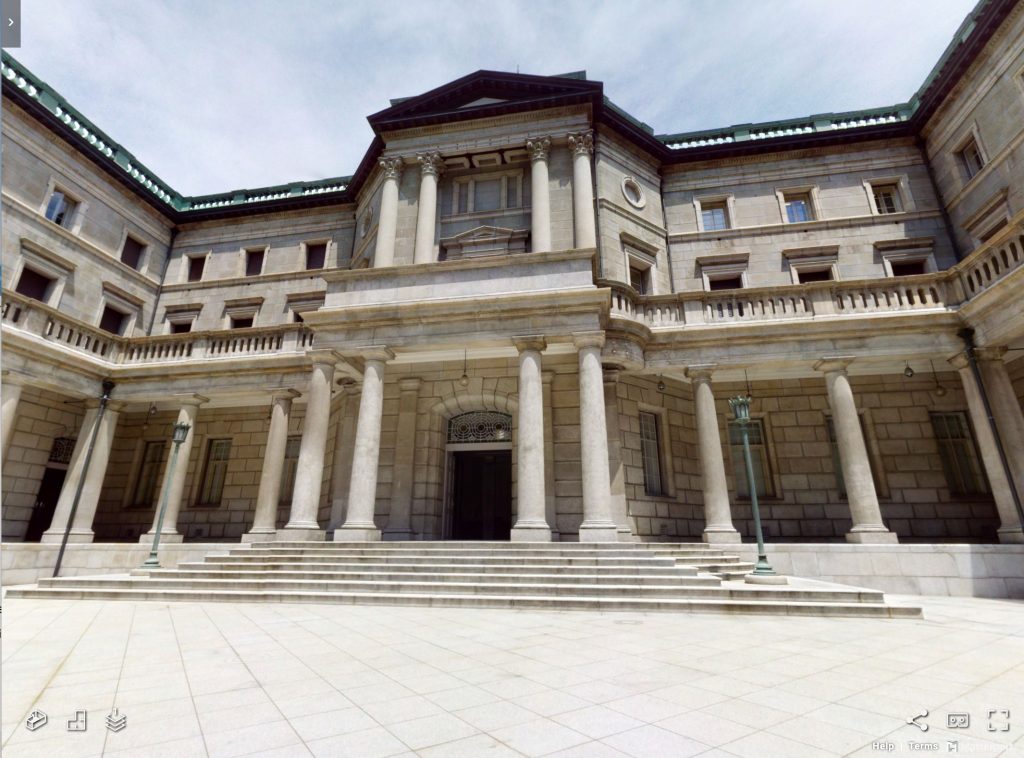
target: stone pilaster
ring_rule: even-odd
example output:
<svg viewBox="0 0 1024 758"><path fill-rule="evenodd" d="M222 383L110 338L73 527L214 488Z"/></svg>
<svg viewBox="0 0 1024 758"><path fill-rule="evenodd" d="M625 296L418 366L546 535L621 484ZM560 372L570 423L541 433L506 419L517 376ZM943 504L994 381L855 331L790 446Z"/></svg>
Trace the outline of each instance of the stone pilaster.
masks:
<svg viewBox="0 0 1024 758"><path fill-rule="evenodd" d="M548 163L550 144L550 137L540 137L529 140L526 144L531 156L531 251L536 252L546 252L551 250L551 218Z"/></svg>
<svg viewBox="0 0 1024 758"><path fill-rule="evenodd" d="M402 157L392 157L380 159L379 164L384 173L374 258L374 268L393 266L396 240L399 186L403 165Z"/></svg>
<svg viewBox="0 0 1024 758"><path fill-rule="evenodd" d="M265 447L253 524L249 532L242 535L242 542L251 542L273 540L276 535L277 514L287 441L290 412L293 398L299 394L296 390L284 389L276 389L271 392L271 417L267 440Z"/></svg>
<svg viewBox="0 0 1024 758"><path fill-rule="evenodd" d="M414 264L431 263L436 260L434 241L437 212L437 191L438 177L444 167L443 159L438 151L416 155L421 168L421 179L418 206L414 256Z"/></svg>
<svg viewBox="0 0 1024 758"><path fill-rule="evenodd" d="M347 500L351 477L356 415L355 409L358 405L357 385L350 381L341 387L342 399L339 409L339 419L337 427L332 468L331 495L332 500L330 521L328 528L331 532L344 522L347 509Z"/></svg>
<svg viewBox="0 0 1024 758"><path fill-rule="evenodd" d="M591 157L594 147L594 136L592 131L588 130L583 132L568 135L568 145L573 154L573 199L575 248L596 248L596 220L595 216Z"/></svg>
<svg viewBox="0 0 1024 758"><path fill-rule="evenodd" d="M0 407L0 423L2 427L0 431L0 451L5 459L13 433L22 387L21 383L9 381L5 375L0 392L2 396L2 407Z"/></svg>
<svg viewBox="0 0 1024 758"><path fill-rule="evenodd" d="M312 365L303 429L292 497L290 516L285 528L278 533L279 540L312 540L323 539L325 532L319 525L318 517L330 413L332 384L338 355L330 350L315 350L310 353Z"/></svg>
<svg viewBox="0 0 1024 758"><path fill-rule="evenodd" d="M378 347L363 351L365 366L359 408L346 522L334 532L334 541L376 541L381 539L381 532L374 522L383 404L383 388L385 363L394 357L394 353L386 348Z"/></svg>
<svg viewBox="0 0 1024 758"><path fill-rule="evenodd" d="M982 461L1000 520L998 532L1000 543L1024 543L1024 533L1014 500L1010 483L999 453L997 441L992 430L979 387L966 355L962 353L955 356L949 362L958 372L961 379L973 429Z"/></svg>
<svg viewBox="0 0 1024 758"><path fill-rule="evenodd" d="M717 411L711 381L713 365L690 366L686 372L691 379L701 467L705 525L702 539L708 543L740 543L741 538L732 521L728 490Z"/></svg>
<svg viewBox="0 0 1024 758"><path fill-rule="evenodd" d="M404 540L411 539L413 535L411 525L414 488L416 434L419 394L421 379L411 377L399 380L400 397L398 422L395 446L390 515L384 533L385 539Z"/></svg>
<svg viewBox="0 0 1024 758"><path fill-rule="evenodd" d="M629 517L625 481L625 472L622 456L622 445L617 392L620 374L619 369L606 369L603 374L604 382L604 394L610 486L612 520L616 524L619 541L634 541Z"/></svg>
<svg viewBox="0 0 1024 758"><path fill-rule="evenodd" d="M607 427L605 409L601 352L605 337L603 332L573 334L579 355L581 462L582 466L583 520L580 526L579 540L588 542L618 541L618 530L611 516L611 491L607 444Z"/></svg>
<svg viewBox="0 0 1024 758"><path fill-rule="evenodd" d="M842 470L852 521L851 531L846 535L848 541L858 543L894 543L898 541L897 536L886 528L882 520L869 459L856 404L846 369L852 359L844 357L822 359L815 365L815 369L824 373Z"/></svg>
<svg viewBox="0 0 1024 758"><path fill-rule="evenodd" d="M511 531L511 541L551 541L551 531L546 518L545 486L543 381L541 367L541 353L546 347L546 341L540 336L516 337L514 342L519 354L517 467L517 520Z"/></svg>

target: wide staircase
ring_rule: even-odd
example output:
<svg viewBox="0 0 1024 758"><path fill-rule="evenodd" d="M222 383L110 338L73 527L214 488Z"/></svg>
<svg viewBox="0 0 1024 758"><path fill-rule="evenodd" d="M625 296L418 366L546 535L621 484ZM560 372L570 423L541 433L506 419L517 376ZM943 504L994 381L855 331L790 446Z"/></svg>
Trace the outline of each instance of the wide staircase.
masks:
<svg viewBox="0 0 1024 758"><path fill-rule="evenodd" d="M172 568L121 575L42 579L36 587L10 588L7 597L200 601L341 603L575 610L706 612L898 617L920 617L920 609L887 604L882 592L801 580L785 585L751 585L741 581L752 565L704 544L618 543L402 542L362 543L313 542L271 542L240 546L224 554L207 556L203 562L186 562Z"/></svg>

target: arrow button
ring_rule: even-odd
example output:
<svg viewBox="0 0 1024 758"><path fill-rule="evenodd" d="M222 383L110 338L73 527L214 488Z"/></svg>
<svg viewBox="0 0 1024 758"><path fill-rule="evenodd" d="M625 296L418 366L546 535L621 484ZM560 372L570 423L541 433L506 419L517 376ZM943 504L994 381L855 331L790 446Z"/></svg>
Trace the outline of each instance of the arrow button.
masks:
<svg viewBox="0 0 1024 758"><path fill-rule="evenodd" d="M2 0L2 9L4 13L3 17L5 21L0 29L1 35L0 43L5 48L17 48L21 46L21 0Z"/></svg>

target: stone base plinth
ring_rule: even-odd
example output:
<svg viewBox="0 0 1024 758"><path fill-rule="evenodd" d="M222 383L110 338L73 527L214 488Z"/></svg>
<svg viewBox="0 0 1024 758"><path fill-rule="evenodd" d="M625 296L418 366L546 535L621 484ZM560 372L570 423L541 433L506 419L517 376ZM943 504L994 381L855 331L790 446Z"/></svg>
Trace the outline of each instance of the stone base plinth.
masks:
<svg viewBox="0 0 1024 758"><path fill-rule="evenodd" d="M766 575L748 574L744 576L744 583L759 585L783 585L788 584L788 580L786 576L780 575Z"/></svg>
<svg viewBox="0 0 1024 758"><path fill-rule="evenodd" d="M333 541L338 542L368 542L381 541L382 537L382 533L380 529L374 528L352 527L339 527L334 532Z"/></svg>
<svg viewBox="0 0 1024 758"><path fill-rule="evenodd" d="M579 542L615 542L619 541L619 534L616 526L612 525L607 526L599 525L593 526L581 525L579 531Z"/></svg>
<svg viewBox="0 0 1024 758"><path fill-rule="evenodd" d="M737 544L742 542L741 536L737 530L733 529L704 529L702 536L703 542L710 544L726 543L727 544Z"/></svg>
<svg viewBox="0 0 1024 758"><path fill-rule="evenodd" d="M860 531L852 530L846 534L846 540L851 543L860 544L898 544L898 537L895 533L886 530L870 531Z"/></svg>
<svg viewBox="0 0 1024 758"><path fill-rule="evenodd" d="M637 543L641 541L640 538L627 528L618 527L617 530L617 538L619 542Z"/></svg>
<svg viewBox="0 0 1024 758"><path fill-rule="evenodd" d="M160 542L162 544L166 543L175 544L184 542L184 536L177 532L171 532L161 531ZM155 534L151 531L142 534L139 539L139 543L145 545L151 545Z"/></svg>
<svg viewBox="0 0 1024 758"><path fill-rule="evenodd" d="M326 531L323 529L314 528L296 527L290 528L286 527L276 531L276 541L325 541Z"/></svg>
<svg viewBox="0 0 1024 758"><path fill-rule="evenodd" d="M998 529L998 536L1000 544L1024 544L1024 530L1017 528L1013 528L1009 529Z"/></svg>
<svg viewBox="0 0 1024 758"><path fill-rule="evenodd" d="M68 540L69 543L91 543L95 540L92 530L72 530L69 535ZM43 544L60 544L63 540L64 535L63 532L57 532L47 531L41 536L40 541Z"/></svg>
<svg viewBox="0 0 1024 758"><path fill-rule="evenodd" d="M511 529L510 541L515 542L552 542L552 537L551 530L545 526L517 526Z"/></svg>
<svg viewBox="0 0 1024 758"><path fill-rule="evenodd" d="M272 542L276 540L278 533L276 529L269 529L271 530L259 531L251 531L242 535L240 539L242 543Z"/></svg>

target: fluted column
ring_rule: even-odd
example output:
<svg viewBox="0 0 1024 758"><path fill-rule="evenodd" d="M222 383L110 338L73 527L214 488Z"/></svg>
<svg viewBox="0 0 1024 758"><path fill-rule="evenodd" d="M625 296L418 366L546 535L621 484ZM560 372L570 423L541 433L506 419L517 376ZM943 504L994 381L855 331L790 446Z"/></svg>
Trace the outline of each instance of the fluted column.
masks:
<svg viewBox="0 0 1024 758"><path fill-rule="evenodd" d="M620 374L619 369L609 369L604 371L604 397L607 434L607 442L610 480L610 492L612 520L616 524L619 540L624 541L633 541L633 536L628 511L628 505L626 496L625 473L622 457L621 431L619 421L617 390Z"/></svg>
<svg viewBox="0 0 1024 758"><path fill-rule="evenodd" d="M550 137L539 137L526 142L530 153L531 161L531 249L534 252L546 252L551 250L551 218L548 163L550 144Z"/></svg>
<svg viewBox="0 0 1024 758"><path fill-rule="evenodd" d="M79 483L83 479L81 492L69 535L69 542L89 543L93 541L94 535L92 527L100 496L119 416L119 409L124 406L108 401L107 408L100 419L98 399L91 399L85 402L87 409L82 423L50 526L40 539L44 543L60 543L68 524ZM88 448L97 424L95 443L87 471L85 465Z"/></svg>
<svg viewBox="0 0 1024 758"><path fill-rule="evenodd" d="M379 163L384 173L374 258L374 268L393 266L396 239L399 187L403 165L401 157L382 158Z"/></svg>
<svg viewBox="0 0 1024 758"><path fill-rule="evenodd" d="M1005 346L992 348L975 348L975 354L992 410L1001 442L1011 470L1018 493L1024 498L1024 414L1003 361L1006 350Z"/></svg>
<svg viewBox="0 0 1024 758"><path fill-rule="evenodd" d="M347 517L345 523L334 532L334 541L380 541L381 533L374 521L383 402L383 387L385 362L395 356L390 350L380 347L363 352L365 365L356 431L351 480L349 491Z"/></svg>
<svg viewBox="0 0 1024 758"><path fill-rule="evenodd" d="M894 543L898 541L896 534L888 530L883 523L863 433L855 400L846 369L852 359L844 358L819 360L814 369L824 372L839 455L853 525L846 537L849 542L862 543Z"/></svg>
<svg viewBox="0 0 1024 758"><path fill-rule="evenodd" d="M273 390L271 397L271 417L259 483L255 512L252 526L248 533L242 535L242 542L251 542L272 540L276 534L277 514L288 435L289 417L293 398L299 394L294 389Z"/></svg>
<svg viewBox="0 0 1024 758"><path fill-rule="evenodd" d="M5 459L12 436L22 389L22 384L9 381L5 378L2 385L2 408L0 408L0 422L2 422L2 431L0 431L0 451Z"/></svg>
<svg viewBox="0 0 1024 758"><path fill-rule="evenodd" d="M277 533L280 540L322 540L326 531L319 526L318 516L330 415L332 384L338 355L330 350L315 350L310 352L312 366L301 440L296 472L289 520L284 529Z"/></svg>
<svg viewBox="0 0 1024 758"><path fill-rule="evenodd" d="M719 423L711 381L713 366L690 366L686 372L691 379L701 467L705 525L702 539L708 543L726 542L731 543L741 542L740 535L733 525L722 448Z"/></svg>
<svg viewBox="0 0 1024 758"><path fill-rule="evenodd" d="M383 533L386 539L407 540L412 538L411 518L413 505L416 441L416 431L418 411L419 391L421 379L413 377L399 379L400 397L391 493L391 502L388 524Z"/></svg>
<svg viewBox="0 0 1024 758"><path fill-rule="evenodd" d="M333 531L343 523L346 515L348 494L351 478L356 415L355 410L358 403L357 385L350 381L340 388L342 398L339 409L339 419L337 427L332 468L331 495L332 500L330 521L328 529Z"/></svg>
<svg viewBox="0 0 1024 758"><path fill-rule="evenodd" d="M589 130L582 132L568 135L568 144L573 153L573 200L575 248L596 248L596 228L591 160L594 145L593 132Z"/></svg>
<svg viewBox="0 0 1024 758"><path fill-rule="evenodd" d="M186 437L179 447L178 457L173 471L169 471L169 461L173 451L173 443L167 446L168 463L165 464L163 478L157 492L163 493L167 486L167 506L161 530L161 543L182 542L184 537L177 530L177 521L185 495L185 488L193 444L196 432L196 420L199 407L209 399L197 394L174 397L180 406L176 423L187 423L190 428ZM149 531L140 536L140 543L152 543L156 522L159 517L159 501L154 511L154 520ZM168 486L167 479L169 474L171 478Z"/></svg>
<svg viewBox="0 0 1024 758"><path fill-rule="evenodd" d="M1024 543L1024 533L1016 507L1007 474L1000 457L997 442L992 430L977 382L966 355L962 353L955 356L949 362L959 372L979 451L1000 520L998 535L1001 543Z"/></svg>
<svg viewBox="0 0 1024 758"><path fill-rule="evenodd" d="M552 532L552 540L556 541L560 539L557 520L557 501L555 489L554 450L554 435L552 393L552 386L555 374L551 371L542 371L543 389L545 457L545 506L546 520Z"/></svg>
<svg viewBox="0 0 1024 758"><path fill-rule="evenodd" d="M436 260L434 241L437 210L437 189L438 177L443 169L443 159L438 151L416 155L421 167L421 177L418 206L414 259L415 264L429 263Z"/></svg>
<svg viewBox="0 0 1024 758"><path fill-rule="evenodd" d="M611 494L607 442L607 431L601 358L605 337L603 332L573 334L579 353L580 419L583 507L583 521L580 526L579 540L588 542L618 540L618 531L611 515Z"/></svg>
<svg viewBox="0 0 1024 758"><path fill-rule="evenodd" d="M543 384L541 366L541 352L546 346L545 340L538 336L514 338L519 356L517 455L517 520L511 531L511 541L551 541L551 531L546 518L545 485Z"/></svg>

